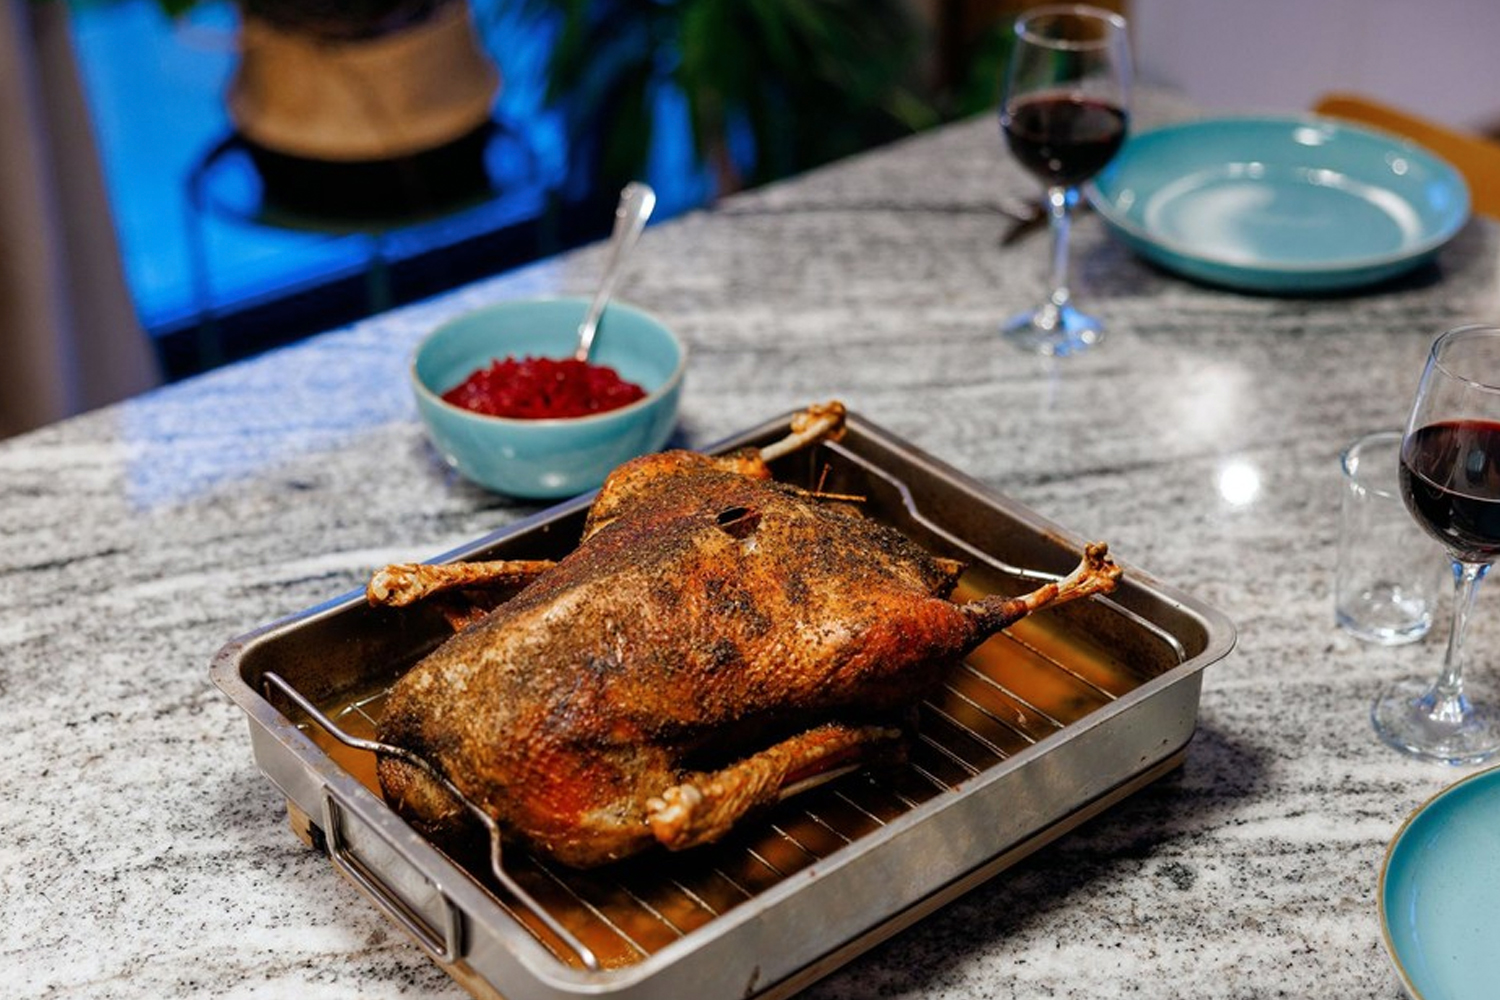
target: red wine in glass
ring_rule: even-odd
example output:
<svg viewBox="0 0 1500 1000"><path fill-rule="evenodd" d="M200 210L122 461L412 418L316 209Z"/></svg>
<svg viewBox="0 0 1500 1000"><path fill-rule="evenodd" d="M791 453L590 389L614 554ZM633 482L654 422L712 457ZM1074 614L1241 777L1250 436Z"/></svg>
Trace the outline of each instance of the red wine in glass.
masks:
<svg viewBox="0 0 1500 1000"><path fill-rule="evenodd" d="M1018 162L1046 185L1046 201L1053 242L1050 295L1039 307L1010 318L1000 329L1007 340L1028 351L1059 357L1087 349L1103 337L1103 323L1073 306L1068 280L1068 243L1072 212L1079 198L1078 186L1104 167L1125 142L1132 71L1126 22L1119 14L1082 4L1058 4L1031 8L1017 19L1000 105L1000 122L1007 145Z"/></svg>
<svg viewBox="0 0 1500 1000"><path fill-rule="evenodd" d="M1125 109L1113 103L1069 94L1037 94L1014 102L1003 122L1003 130L1009 147L1023 166L1050 186L1075 186L1092 177L1112 159L1123 143L1127 129L1128 116Z"/></svg>
<svg viewBox="0 0 1500 1000"><path fill-rule="evenodd" d="M1406 504L1418 522L1462 562L1489 563L1500 557L1500 421L1462 419L1429 424L1410 434L1404 446L1400 469L1400 482Z"/></svg>

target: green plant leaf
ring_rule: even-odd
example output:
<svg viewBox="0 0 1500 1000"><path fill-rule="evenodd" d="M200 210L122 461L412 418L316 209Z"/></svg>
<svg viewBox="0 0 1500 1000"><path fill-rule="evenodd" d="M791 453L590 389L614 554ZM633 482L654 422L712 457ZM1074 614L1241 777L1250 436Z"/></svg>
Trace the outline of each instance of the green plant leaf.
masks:
<svg viewBox="0 0 1500 1000"><path fill-rule="evenodd" d="M561 22L549 75L549 99L567 110L571 133L585 144L588 131L609 136L614 149L597 153L615 174L632 155L650 155L612 116L624 116L635 129L646 129L652 118L649 98L660 86L675 85L685 97L695 155L731 184L741 175L756 183L792 173L931 124L939 117L915 84L922 37L904 0L594 0L547 0ZM639 98L641 117L623 111L628 91L632 108Z"/></svg>

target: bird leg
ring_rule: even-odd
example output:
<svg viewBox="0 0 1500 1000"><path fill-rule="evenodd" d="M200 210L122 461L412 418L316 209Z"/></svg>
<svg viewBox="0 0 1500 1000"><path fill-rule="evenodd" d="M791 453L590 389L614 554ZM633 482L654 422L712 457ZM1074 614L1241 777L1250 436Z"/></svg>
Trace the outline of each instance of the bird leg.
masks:
<svg viewBox="0 0 1500 1000"><path fill-rule="evenodd" d="M505 587L518 588L527 584L555 565L552 560L502 560L493 561L460 562L445 564L395 564L384 567L373 574L366 588L366 597L370 604L394 607L404 607L435 594L462 588L489 587Z"/></svg>
<svg viewBox="0 0 1500 1000"><path fill-rule="evenodd" d="M854 726L830 722L791 737L719 771L695 774L646 802L647 821L656 839L671 850L679 850L717 840L748 812L806 790L878 755L878 750L899 746L901 730L877 726Z"/></svg>
<svg viewBox="0 0 1500 1000"><path fill-rule="evenodd" d="M846 410L843 403L836 401L811 405L793 416L786 436L760 448L743 448L710 458L711 462L719 469L757 479L771 479L769 463L823 440L836 440L843 435Z"/></svg>
<svg viewBox="0 0 1500 1000"><path fill-rule="evenodd" d="M1027 594L1012 598L991 595L965 605L963 609L978 626L982 634L993 634L1037 610L1095 594L1112 592L1124 571L1108 557L1108 545L1102 541L1086 545L1083 561L1066 577L1056 582L1050 582Z"/></svg>
<svg viewBox="0 0 1500 1000"><path fill-rule="evenodd" d="M842 403L834 400L827 403L811 405L794 416L787 436L760 449L760 460L767 463L823 440L836 440L843 434L846 410Z"/></svg>

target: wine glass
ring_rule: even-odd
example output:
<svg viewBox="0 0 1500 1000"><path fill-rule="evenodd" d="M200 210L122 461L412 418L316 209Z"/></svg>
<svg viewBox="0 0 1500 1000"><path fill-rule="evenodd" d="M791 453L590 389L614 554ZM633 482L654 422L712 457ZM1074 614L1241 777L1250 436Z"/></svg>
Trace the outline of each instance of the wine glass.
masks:
<svg viewBox="0 0 1500 1000"><path fill-rule="evenodd" d="M1445 660L1435 683L1410 681L1395 685L1379 697L1372 708L1372 722L1384 742L1411 754L1452 764L1476 763L1500 751L1500 715L1493 707L1471 703L1463 687L1463 639L1478 589L1500 551L1500 327L1475 325L1449 330L1434 342L1416 393L1401 450L1400 483L1404 502L1418 523L1444 545L1453 561L1455 600Z"/></svg>
<svg viewBox="0 0 1500 1000"><path fill-rule="evenodd" d="M1098 343L1104 332L1100 322L1073 307L1068 284L1068 239L1073 210L1079 199L1078 186L1106 166L1121 146L1127 132L1131 63L1125 19L1118 14L1085 5L1050 5L1031 9L1016 20L1014 45L1005 78L999 114L1007 146L1025 168L1047 185L1046 202L1052 236L1052 293L1041 307L1008 320L1001 330L1007 339L1029 351L1050 355L1068 355Z"/></svg>

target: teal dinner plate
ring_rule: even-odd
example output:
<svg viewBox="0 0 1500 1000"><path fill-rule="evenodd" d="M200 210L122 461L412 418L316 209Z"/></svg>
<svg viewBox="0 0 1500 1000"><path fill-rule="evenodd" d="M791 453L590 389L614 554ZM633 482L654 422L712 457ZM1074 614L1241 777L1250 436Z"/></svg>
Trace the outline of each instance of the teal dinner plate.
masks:
<svg viewBox="0 0 1500 1000"><path fill-rule="evenodd" d="M1467 183L1453 167L1421 147L1390 135L1317 116L1209 118L1134 134L1088 188L1088 195L1109 228L1140 255L1188 278L1237 289L1273 293L1318 293L1351 289L1391 278L1427 261L1462 228L1470 214Z"/></svg>
<svg viewBox="0 0 1500 1000"><path fill-rule="evenodd" d="M1384 941L1408 992L1418 1000L1491 1000L1500 994L1500 767L1480 772L1451 785L1427 802L1407 819L1390 844L1380 879L1379 902Z"/></svg>

